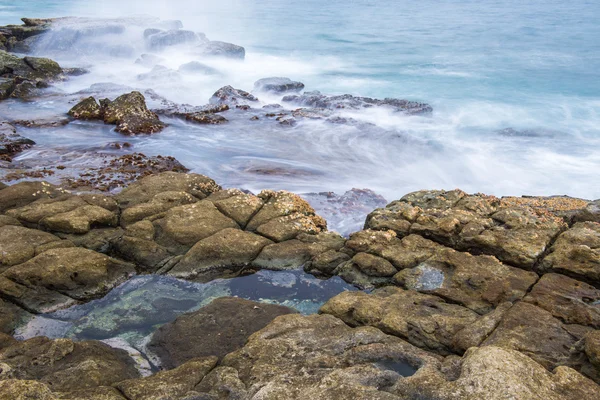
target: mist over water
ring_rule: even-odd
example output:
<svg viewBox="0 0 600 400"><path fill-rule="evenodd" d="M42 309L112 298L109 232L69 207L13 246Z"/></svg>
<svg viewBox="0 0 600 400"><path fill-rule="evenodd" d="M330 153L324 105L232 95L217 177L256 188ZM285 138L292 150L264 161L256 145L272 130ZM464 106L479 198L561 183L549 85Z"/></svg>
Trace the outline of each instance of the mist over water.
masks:
<svg viewBox="0 0 600 400"><path fill-rule="evenodd" d="M564 194L591 199L600 198L600 23L600 3L582 0L572 2L499 0L473 1L426 0L421 2L317 1L290 2L281 0L257 1L107 1L92 4L82 1L0 1L0 24L15 23L23 16L137 17L141 15L182 20L185 29L205 33L209 39L234 43L246 47L246 60L200 60L219 72L213 75L187 74L138 77L151 71L133 62L146 51L142 27L131 23L124 32L91 38L104 46L128 45L133 52L118 55L107 51L55 52L50 46L37 48L38 54L52 56L64 66L84 66L92 72L57 86L65 93L75 93L96 83L109 82L139 89L151 89L177 103L203 105L218 88L227 85L250 91L258 78L283 75L306 83L306 89L331 94L402 98L430 103L435 111L429 116L407 116L381 109L345 112L346 116L371 124L351 126L304 120L294 127L283 127L264 118L252 123L247 116L227 116L230 122L221 126L200 126L169 119L170 127L157 135L126 138L139 153L172 155L193 171L211 176L224 186L245 188L255 191L267 188L307 192L333 191L341 193L354 187L369 188L392 200L417 189L454 189L500 195L543 195ZM26 134L41 145L74 147L104 144L124 139L105 125L75 123L59 130L34 130ZM35 106L6 102L0 105L0 116L16 112L50 115L64 113L73 105L54 98L37 102ZM187 62L199 60L181 47L160 52L165 67L175 70ZM257 94L263 104L280 102L281 97ZM20 159L40 157L34 150L23 154ZM282 173L261 173L273 169Z"/></svg>

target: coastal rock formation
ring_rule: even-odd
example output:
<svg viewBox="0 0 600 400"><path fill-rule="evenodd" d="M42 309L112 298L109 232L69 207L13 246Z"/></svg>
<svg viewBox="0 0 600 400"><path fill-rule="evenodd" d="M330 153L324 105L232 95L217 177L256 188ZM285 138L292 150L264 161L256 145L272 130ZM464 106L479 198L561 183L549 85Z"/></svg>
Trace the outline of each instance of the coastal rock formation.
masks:
<svg viewBox="0 0 600 400"><path fill-rule="evenodd" d="M147 108L144 96L139 92L135 91L118 97L113 101L106 99L100 101L99 105L93 97L87 98L76 105L68 112L69 116L76 119L93 120L102 120L107 124L117 125L116 131L125 134L133 135L143 133L154 133L159 132L164 129L165 125L161 122L156 114Z"/></svg>
<svg viewBox="0 0 600 400"><path fill-rule="evenodd" d="M507 393L518 398L580 399L600 396L600 283L596 273L599 224L595 221L594 202L565 198L498 198L455 191L418 191L369 214L364 229L346 238L328 231L326 223L304 199L286 191L263 191L258 196L234 189L223 190L215 181L203 175L166 172L140 178L117 195L73 194L44 182L24 182L0 188L0 398L31 396L50 399L147 399L355 398L394 399L417 398L456 399L500 398ZM161 296L146 307L95 312L72 329L89 337L103 338L121 324L140 329L149 323L159 329L139 347L161 360L164 371L141 379L130 354L99 342L38 338L18 342L10 336L23 319L99 298L134 274L163 274L198 282L219 283L214 279L235 277L266 269L277 271L302 268L322 277L338 276L371 292L345 291L328 300L317 315L303 316L288 308L239 299L216 287L203 299ZM174 310L193 311L172 321ZM152 286L137 287L138 295ZM122 118L117 108L109 116Z"/></svg>
<svg viewBox="0 0 600 400"><path fill-rule="evenodd" d="M230 86L225 86L216 91L213 95L209 100L210 104L221 105L235 106L240 105L246 105L250 106L254 103L258 102L258 99L256 97L249 93L239 89L235 89Z"/></svg>
<svg viewBox="0 0 600 400"><path fill-rule="evenodd" d="M17 134L15 127L7 122L0 122L0 160L11 162L13 156L32 147L35 143L34 141Z"/></svg>
<svg viewBox="0 0 600 400"><path fill-rule="evenodd" d="M0 101L10 98L28 99L34 95L38 89L46 88L53 82L66 79L66 75L60 65L54 61L46 58L28 57L21 58L0 49L0 76L2 77L0 81Z"/></svg>

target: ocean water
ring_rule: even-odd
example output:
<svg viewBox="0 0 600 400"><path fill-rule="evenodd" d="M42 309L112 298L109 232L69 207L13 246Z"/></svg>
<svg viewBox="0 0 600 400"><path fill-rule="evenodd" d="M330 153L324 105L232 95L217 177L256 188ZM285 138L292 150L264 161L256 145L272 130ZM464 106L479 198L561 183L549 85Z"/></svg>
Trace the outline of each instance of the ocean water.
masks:
<svg viewBox="0 0 600 400"><path fill-rule="evenodd" d="M288 130L264 121L252 125L247 118L233 118L228 125L216 127L193 126L176 120L161 134L131 139L137 152L172 155L194 171L211 176L223 185L241 187L255 191L268 188L306 192L335 191L341 193L354 187L373 189L391 200L417 189L460 189L499 195L544 195L563 194L591 199L600 198L600 23L600 3L596 1L437 0L380 2L360 1L220 1L105 1L100 4L74 0L56 1L0 1L0 24L17 23L20 16L75 16L111 17L147 14L164 19L181 19L186 29L204 32L210 39L228 41L245 46L248 55L243 63L214 61L211 65L223 72L219 77L186 78L178 82L160 81L141 82L135 77L143 71L132 63L137 56L114 59L100 54L58 56L62 64L90 66L92 73L59 86L68 94L102 81L152 89L174 101L203 105L214 91L225 84L251 91L254 80L268 76L286 76L304 82L307 90L319 90L324 93L403 98L430 103L435 111L431 116L406 117L379 110L348 114L356 119L375 124L369 129L305 121ZM39 143L48 146L100 145L120 139L108 126L77 124L63 130L26 132ZM33 106L37 113L63 114L69 106L56 100L41 101ZM32 113L32 105L9 103L0 106L0 116ZM177 52L166 53L168 67L174 68L189 60ZM134 42L134 30L126 37L110 37L113 41ZM255 173L266 168L287 172L279 174ZM40 157L34 150L20 159ZM266 103L280 99L260 98Z"/></svg>

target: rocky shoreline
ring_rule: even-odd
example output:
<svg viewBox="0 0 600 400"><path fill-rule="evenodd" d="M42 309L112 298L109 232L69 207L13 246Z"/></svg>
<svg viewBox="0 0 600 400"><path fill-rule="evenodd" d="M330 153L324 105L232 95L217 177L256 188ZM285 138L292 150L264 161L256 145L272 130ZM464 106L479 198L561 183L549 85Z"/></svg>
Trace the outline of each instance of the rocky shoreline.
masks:
<svg viewBox="0 0 600 400"><path fill-rule="evenodd" d="M129 143L113 142L110 149L89 150L97 164L80 169L62 165L28 165L12 159L36 144L21 135L20 127L45 129L77 123L106 124L125 135L159 134L174 118L192 124L223 125L231 118L272 121L283 129L305 119L352 126L364 124L338 114L340 109L359 110L376 107L409 115L431 113L431 106L413 101L301 93L304 84L283 77L257 81L254 92L285 94L281 102L299 107L290 111L277 104L262 106L254 94L225 85L203 107L177 104L150 90L99 85L79 93L55 95L70 103L64 114L50 120L8 120L0 124L0 155L6 183L0 183L0 399L212 400L217 399L592 399L600 396L600 202L564 197L502 197L438 190L416 191L388 204L374 194L354 189L341 198L321 193L349 210L372 205L363 229L345 236L328 230L327 223L306 200L291 192L264 190L257 195L240 189L225 189L208 176L191 173L173 157L136 154ZM99 300L138 277L166 277L196 284L239 279L267 272L288 273L300 270L325 280L341 279L357 287L326 299L318 314L304 315L289 307L216 294L210 303L172 319L171 311L192 309L196 299L162 296L146 305L153 315L152 333L139 349L116 341L37 337L17 341L15 332L30 320ZM63 68L51 59L17 56L3 50L27 52L39 41L53 38L56 52L65 44L49 34L59 29L64 40L73 19L24 20L25 26L0 27L0 100L27 100L54 95L49 86L86 70ZM176 21L127 21L145 27L143 35L151 49L188 43L203 55L243 58L246 50L236 45L209 40L202 34L184 30ZM120 31L120 21L86 22L86 35L72 37L71 46L100 30ZM116 312L124 323L147 312L142 308ZM145 55L139 62L152 64L151 74L174 73L157 67L158 59ZM132 329L142 329L144 321L131 321ZM41 181L56 174L62 178L51 182ZM182 69L204 69L195 63Z"/></svg>

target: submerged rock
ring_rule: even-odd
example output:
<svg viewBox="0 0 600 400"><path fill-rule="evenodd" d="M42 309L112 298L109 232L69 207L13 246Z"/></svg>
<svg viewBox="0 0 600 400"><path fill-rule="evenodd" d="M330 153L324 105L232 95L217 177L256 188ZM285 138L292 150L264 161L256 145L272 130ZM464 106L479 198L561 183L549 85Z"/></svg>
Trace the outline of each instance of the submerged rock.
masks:
<svg viewBox="0 0 600 400"><path fill-rule="evenodd" d="M281 315L295 313L296 311L287 307L259 303L237 298L218 298L208 305L193 313L181 315L174 322L164 325L155 332L147 348L159 357L164 368L169 369L177 367L197 357L216 356L219 360L230 352L240 349L251 335L267 326L273 319Z"/></svg>
<svg viewBox="0 0 600 400"><path fill-rule="evenodd" d="M0 160L11 161L13 156L32 147L35 143L34 141L23 137L15 132L16 130L14 126L6 122L0 122Z"/></svg>
<svg viewBox="0 0 600 400"><path fill-rule="evenodd" d="M193 61L188 63L181 65L178 70L179 72L188 73L208 75L218 75L219 73L217 70L207 65L197 61Z"/></svg>
<svg viewBox="0 0 600 400"><path fill-rule="evenodd" d="M269 78L264 78L259 80L255 82L254 86L254 90L259 91L271 92L280 93L295 92L299 92L304 89L304 84L300 82L296 81L292 81L291 79L282 77L273 77Z"/></svg>
<svg viewBox="0 0 600 400"><path fill-rule="evenodd" d="M364 97L358 97L347 94L338 96L326 96L315 90L315 92L306 92L301 95L289 95L284 97L281 101L307 107L330 109L364 109L374 107L388 107L394 111L414 115L427 114L432 112L432 107L428 104L405 100L387 98L383 100L375 99Z"/></svg>
<svg viewBox="0 0 600 400"><path fill-rule="evenodd" d="M176 30L170 30L166 31L158 30L147 30L144 35L148 46L148 49L152 51L159 51L172 46L187 44L192 45L206 40L206 38L200 36L194 32L185 30L178 29Z"/></svg>

